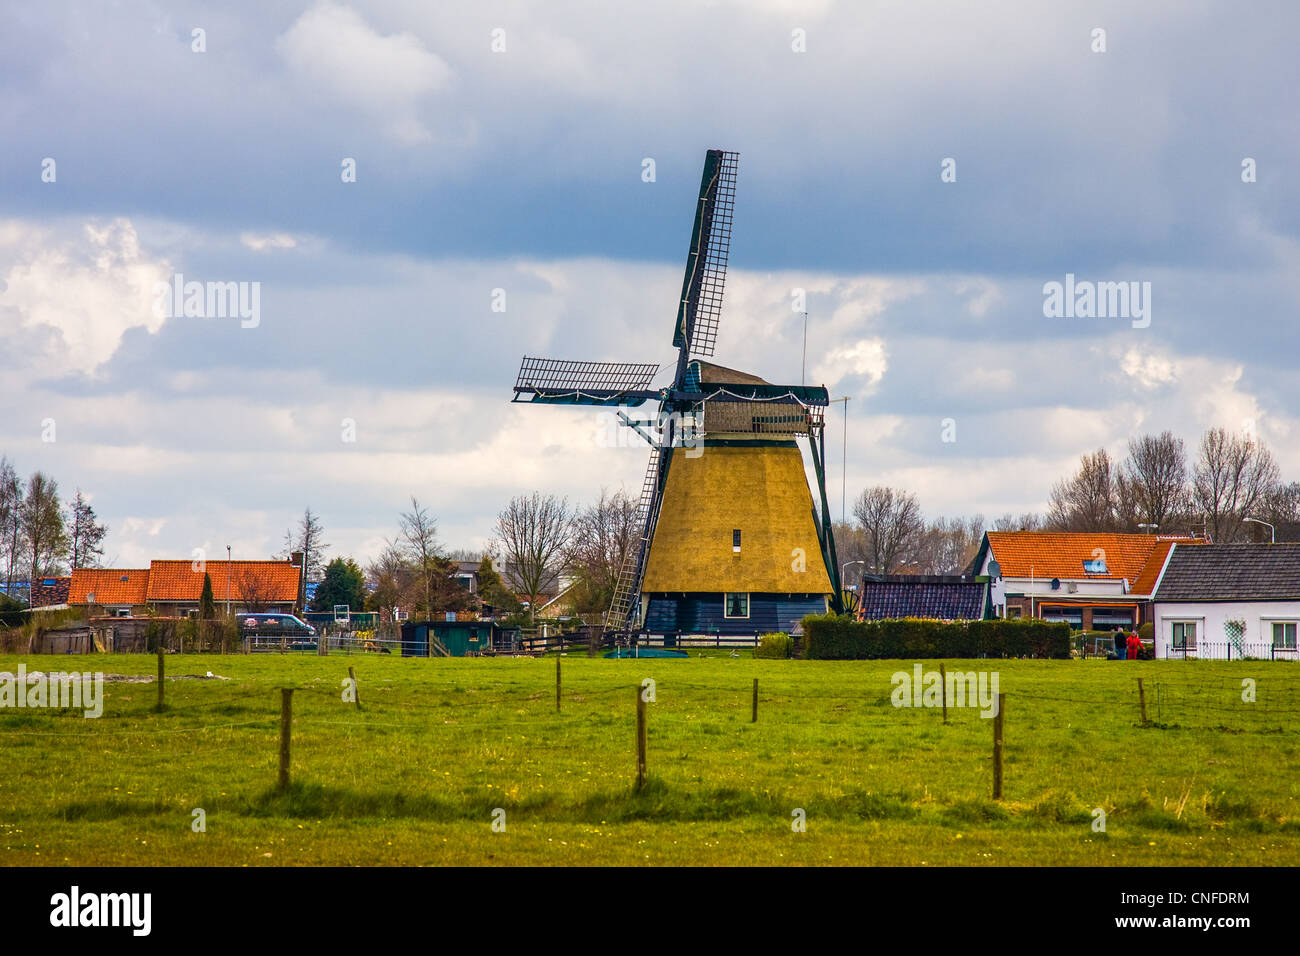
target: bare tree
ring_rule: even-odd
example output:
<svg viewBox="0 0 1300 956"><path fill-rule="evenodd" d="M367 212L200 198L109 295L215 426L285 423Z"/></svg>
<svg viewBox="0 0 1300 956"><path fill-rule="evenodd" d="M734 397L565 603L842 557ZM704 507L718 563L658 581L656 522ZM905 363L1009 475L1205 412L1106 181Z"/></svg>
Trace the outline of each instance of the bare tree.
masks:
<svg viewBox="0 0 1300 956"><path fill-rule="evenodd" d="M603 487L595 504L578 512L575 518L571 562L579 577L579 594L574 600L580 611L593 612L607 608L612 598L620 570L633 552L641 532L637 518L637 502L621 490L610 495Z"/></svg>
<svg viewBox="0 0 1300 956"><path fill-rule="evenodd" d="M269 582L266 577L251 569L245 568L236 576L235 583L246 612L253 613L263 613L269 609L271 601L271 593Z"/></svg>
<svg viewBox="0 0 1300 956"><path fill-rule="evenodd" d="M1188 494L1186 456L1183 441L1167 430L1157 436L1146 435L1128 442L1129 454L1120 474L1120 481L1128 498L1133 502L1139 520L1143 523L1164 527L1171 524L1186 508Z"/></svg>
<svg viewBox="0 0 1300 956"><path fill-rule="evenodd" d="M104 552L102 542L108 531L107 527L98 523L94 509L78 489L70 511L69 532L69 554L72 569L97 567Z"/></svg>
<svg viewBox="0 0 1300 956"><path fill-rule="evenodd" d="M21 554L20 542L21 508L23 497L23 487L14 467L6 457L0 457L0 552L5 556L5 585L7 594L12 586L15 568L18 564Z"/></svg>
<svg viewBox="0 0 1300 956"><path fill-rule="evenodd" d="M535 622L537 598L548 581L566 570L571 556L569 551L574 531L574 515L566 500L534 492L530 495L515 496L498 517L496 533L506 564L505 570L518 584L521 592L529 597L530 616Z"/></svg>
<svg viewBox="0 0 1300 956"><path fill-rule="evenodd" d="M995 520L992 530L997 531L1034 531L1041 530L1044 526L1044 521L1041 515L1035 512L1027 512L1017 516L1007 513Z"/></svg>
<svg viewBox="0 0 1300 956"><path fill-rule="evenodd" d="M401 538L404 552L408 562L414 567L422 583L424 595L424 607L427 613L432 611L432 598L434 587L434 575L439 572L439 557L437 547L436 522L412 495L410 511L402 513L399 520Z"/></svg>
<svg viewBox="0 0 1300 956"><path fill-rule="evenodd" d="M1103 447L1094 452L1082 456L1079 470L1071 478L1056 482L1050 493L1047 526L1053 530L1070 531L1114 531L1118 524L1118 497L1112 475L1112 461Z"/></svg>
<svg viewBox="0 0 1300 956"><path fill-rule="evenodd" d="M420 589L419 576L399 544L391 541L386 541L385 546L377 558L368 565L366 571L367 585L370 591L369 599L372 607L389 620L395 620L397 610L404 605L411 606L414 602L414 596Z"/></svg>
<svg viewBox="0 0 1300 956"><path fill-rule="evenodd" d="M899 561L917 545L924 530L924 523L914 494L881 486L862 491L853 507L853 513L865 537L868 571L884 574L892 573Z"/></svg>
<svg viewBox="0 0 1300 956"><path fill-rule="evenodd" d="M1192 480L1192 495L1195 508L1205 516L1206 531L1215 542L1229 542L1243 539L1242 519L1265 507L1272 496L1276 496L1279 483L1279 469L1270 451L1261 443L1247 436L1232 435L1222 428L1211 428L1202 438Z"/></svg>
<svg viewBox="0 0 1300 956"><path fill-rule="evenodd" d="M985 527L985 522L982 514L970 517L939 518L930 524L921 535L913 553L919 574L960 574L970 564L981 543Z"/></svg>
<svg viewBox="0 0 1300 956"><path fill-rule="evenodd" d="M58 559L66 553L68 543L65 523L55 480L38 471L28 479L26 494L20 507L21 533L29 563L32 587L42 576L55 575L62 569Z"/></svg>

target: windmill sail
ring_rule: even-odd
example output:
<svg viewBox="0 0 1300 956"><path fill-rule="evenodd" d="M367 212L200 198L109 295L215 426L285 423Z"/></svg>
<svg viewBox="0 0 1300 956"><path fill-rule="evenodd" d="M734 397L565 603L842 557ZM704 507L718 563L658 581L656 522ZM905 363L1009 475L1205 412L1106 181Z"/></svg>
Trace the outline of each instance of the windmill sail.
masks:
<svg viewBox="0 0 1300 956"><path fill-rule="evenodd" d="M673 341L673 345L688 351L691 357L713 355L720 320L733 217L739 153L709 149L706 157Z"/></svg>

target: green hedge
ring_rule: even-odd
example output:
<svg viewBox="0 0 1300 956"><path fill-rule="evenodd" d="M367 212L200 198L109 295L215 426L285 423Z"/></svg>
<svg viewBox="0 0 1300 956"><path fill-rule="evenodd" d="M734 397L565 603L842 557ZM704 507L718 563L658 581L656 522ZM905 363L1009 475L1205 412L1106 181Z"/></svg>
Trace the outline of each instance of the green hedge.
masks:
<svg viewBox="0 0 1300 956"><path fill-rule="evenodd" d="M754 658L783 659L791 658L793 651L793 640L788 633L781 632L760 635L759 641L753 653Z"/></svg>
<svg viewBox="0 0 1300 956"><path fill-rule="evenodd" d="M998 619L963 622L948 622L920 619L860 620L828 614L807 616L803 621L806 659L883 659L1009 657L1066 658L1070 656L1070 628L1068 624L1031 620Z"/></svg>

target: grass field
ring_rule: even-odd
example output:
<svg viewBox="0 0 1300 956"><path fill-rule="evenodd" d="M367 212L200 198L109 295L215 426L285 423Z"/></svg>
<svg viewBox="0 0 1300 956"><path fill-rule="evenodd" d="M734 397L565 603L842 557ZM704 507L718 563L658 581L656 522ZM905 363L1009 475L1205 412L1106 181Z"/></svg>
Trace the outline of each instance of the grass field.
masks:
<svg viewBox="0 0 1300 956"><path fill-rule="evenodd" d="M973 709L952 709L946 727L938 709L892 707L890 676L915 662L770 661L712 651L688 660L616 661L565 656L563 710L556 714L554 659L404 659L388 657L171 656L167 676L217 674L230 680L167 680L167 711L154 714L155 683L106 682L103 717L90 720L73 711L0 709L0 863L7 865L113 865L480 864L1297 865L1300 855L1300 668L1286 662L947 661L948 668L997 670L1006 699L1005 799L990 799L992 723ZM0 657L0 671L53 670L151 676L157 663L149 656ZM648 705L650 783L635 794L635 686L645 676L656 680L656 700ZM276 791L281 686L293 686L293 783L285 794ZM362 707L343 702L341 682L356 667ZM1141 726L1135 677L1144 678L1150 723ZM751 724L751 686L760 678L760 720ZM1256 702L1242 701L1242 679L1256 681ZM194 809L206 811L206 832L192 830ZM806 813L806 833L791 829L794 810ZM492 828L495 809L505 810L505 832ZM1095 809L1105 812L1105 832L1094 831Z"/></svg>

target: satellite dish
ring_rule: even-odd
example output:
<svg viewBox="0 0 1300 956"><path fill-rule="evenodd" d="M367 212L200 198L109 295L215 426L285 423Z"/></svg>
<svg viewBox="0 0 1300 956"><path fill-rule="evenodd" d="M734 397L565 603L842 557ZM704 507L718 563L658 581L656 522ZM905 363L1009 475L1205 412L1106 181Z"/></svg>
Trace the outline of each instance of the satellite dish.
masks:
<svg viewBox="0 0 1300 956"><path fill-rule="evenodd" d="M989 575L996 578L1001 577L1001 569L999 563L995 560L993 560L988 563L987 570Z"/></svg>
<svg viewBox="0 0 1300 956"><path fill-rule="evenodd" d="M1051 582L1051 590L1059 590L1061 582L1059 578L1053 578Z"/></svg>

